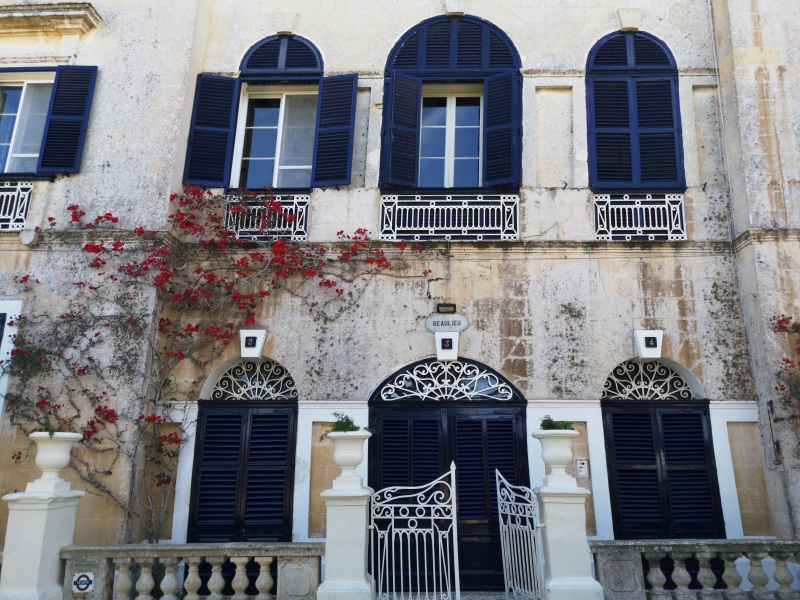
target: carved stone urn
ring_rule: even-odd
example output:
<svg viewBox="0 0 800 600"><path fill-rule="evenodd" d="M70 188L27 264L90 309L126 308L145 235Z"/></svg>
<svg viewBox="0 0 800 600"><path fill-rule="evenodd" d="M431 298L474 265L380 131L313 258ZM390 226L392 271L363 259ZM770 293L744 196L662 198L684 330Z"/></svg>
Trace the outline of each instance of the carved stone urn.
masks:
<svg viewBox="0 0 800 600"><path fill-rule="evenodd" d="M61 432L35 432L27 436L37 444L37 454L35 458L36 465L42 470L43 474L40 478L28 485L28 491L32 491L31 486L38 490L57 491L69 489L69 483L59 477L59 472L69 464L71 449L74 444L83 438L80 433Z"/></svg>
<svg viewBox="0 0 800 600"><path fill-rule="evenodd" d="M333 481L333 489L360 489L363 485L362 479L354 472L364 459L363 443L373 435L367 431L352 431L350 432L329 432L326 437L334 442L334 461L342 470L342 474Z"/></svg>
<svg viewBox="0 0 800 600"><path fill-rule="evenodd" d="M577 487L577 481L566 472L566 468L572 463L573 455L571 446L573 439L580 435L578 431L572 430L539 430L532 433L532 437L538 439L542 447L542 458L546 466L550 468L550 473L544 480L544 486L558 486Z"/></svg>

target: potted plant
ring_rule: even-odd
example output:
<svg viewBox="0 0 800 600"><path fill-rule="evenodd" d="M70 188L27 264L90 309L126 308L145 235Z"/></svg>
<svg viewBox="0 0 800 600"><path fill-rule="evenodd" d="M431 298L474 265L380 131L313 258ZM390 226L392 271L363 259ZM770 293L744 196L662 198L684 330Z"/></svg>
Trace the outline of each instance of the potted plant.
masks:
<svg viewBox="0 0 800 600"><path fill-rule="evenodd" d="M35 458L36 465L42 470L43 475L36 481L42 483L56 483L64 481L59 477L59 472L69 464L72 446L83 438L82 434L58 431L51 428L43 430L33 431L27 436L37 444L37 454Z"/></svg>
<svg viewBox="0 0 800 600"><path fill-rule="evenodd" d="M532 437L538 439L542 446L542 458L551 471L547 479L546 485L560 484L562 485L574 482L574 478L566 472L566 468L571 464L573 457L571 445L574 438L578 437L580 433L573 429L571 421L555 421L547 414L542 420L538 431L532 433Z"/></svg>
<svg viewBox="0 0 800 600"><path fill-rule="evenodd" d="M372 435L370 431L355 424L352 418L341 413L332 413L337 419L332 428L324 435L334 443L334 462L342 469L342 473L334 482L334 487L361 487L361 478L356 475L355 470L364 459L363 445L365 440L369 439Z"/></svg>

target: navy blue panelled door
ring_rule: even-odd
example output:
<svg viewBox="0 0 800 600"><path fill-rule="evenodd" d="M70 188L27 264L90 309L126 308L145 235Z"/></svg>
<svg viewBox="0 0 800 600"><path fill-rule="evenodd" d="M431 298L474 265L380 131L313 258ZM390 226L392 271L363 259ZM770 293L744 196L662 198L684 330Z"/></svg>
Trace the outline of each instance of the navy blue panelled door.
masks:
<svg viewBox="0 0 800 600"><path fill-rule="evenodd" d="M224 402L201 402L196 443L188 537L188 542L291 541L293 485L297 406L266 406L260 403Z"/></svg>
<svg viewBox="0 0 800 600"><path fill-rule="evenodd" d="M508 481L516 485L529 485L524 398L506 381L480 364L461 360L450 363L422 361L389 378L370 399L370 426L375 433L369 442L369 485L376 490L396 486L417 486L426 484L448 471L452 462L456 463L456 489L461 590L503 590L503 574L495 484L495 468L499 470Z"/></svg>

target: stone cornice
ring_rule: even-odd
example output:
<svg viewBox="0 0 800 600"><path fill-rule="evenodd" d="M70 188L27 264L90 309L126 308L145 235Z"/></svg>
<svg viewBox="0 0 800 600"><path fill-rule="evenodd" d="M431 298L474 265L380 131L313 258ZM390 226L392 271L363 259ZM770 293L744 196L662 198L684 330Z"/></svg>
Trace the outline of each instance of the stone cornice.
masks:
<svg viewBox="0 0 800 600"><path fill-rule="evenodd" d="M61 3L29 4L0 6L0 36L9 35L28 35L33 34L56 35L83 35L102 24L102 19L95 9L90 3L80 2Z"/></svg>
<svg viewBox="0 0 800 600"><path fill-rule="evenodd" d="M734 249L737 253L752 244L757 243L791 242L800 243L800 230L796 229L777 229L756 228L749 229L737 235L733 242Z"/></svg>

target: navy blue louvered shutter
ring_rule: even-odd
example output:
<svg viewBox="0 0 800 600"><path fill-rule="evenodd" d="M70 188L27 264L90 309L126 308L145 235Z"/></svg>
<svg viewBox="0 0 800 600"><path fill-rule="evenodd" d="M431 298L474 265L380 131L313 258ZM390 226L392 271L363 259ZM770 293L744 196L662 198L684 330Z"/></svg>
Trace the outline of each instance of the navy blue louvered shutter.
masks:
<svg viewBox="0 0 800 600"><path fill-rule="evenodd" d="M635 168L634 162L638 163L637 140L632 134L635 128L632 124L631 95L632 82L628 79L590 80L588 82L588 96L590 159L590 174L594 185L603 186L630 186L635 184L634 174Z"/></svg>
<svg viewBox="0 0 800 600"><path fill-rule="evenodd" d="M287 411L251 412L248 448L244 514L244 535L241 541L291 541L291 517L287 513L287 485L290 472L289 460L291 452L288 446L290 439L291 414Z"/></svg>
<svg viewBox="0 0 800 600"><path fill-rule="evenodd" d="M77 66L62 66L57 68L52 96L50 101L37 168L37 173L75 173L79 172L97 74L97 67Z"/></svg>
<svg viewBox="0 0 800 600"><path fill-rule="evenodd" d="M608 466L611 483L616 492L616 503L614 507L614 526L616 539L648 538L665 538L666 533L659 481L659 471L655 449L655 433L650 410L636 411L613 411L606 415L606 437L608 445Z"/></svg>
<svg viewBox="0 0 800 600"><path fill-rule="evenodd" d="M211 412L201 413L202 434L198 442L200 446L195 459L195 474L193 486L195 493L194 513L190 529L190 542L228 542L237 540L237 508L239 501L238 495L243 436L244 415L243 411L226 411L225 413Z"/></svg>
<svg viewBox="0 0 800 600"><path fill-rule="evenodd" d="M385 184L414 187L417 180L421 98L422 84L420 79L406 74L395 73L391 83L390 106L385 107L388 116L384 131Z"/></svg>
<svg viewBox="0 0 800 600"><path fill-rule="evenodd" d="M314 151L312 166L312 187L350 184L355 122L355 114L358 79L357 73L339 76L328 77L321 79L317 115Z"/></svg>
<svg viewBox="0 0 800 600"><path fill-rule="evenodd" d="M664 445L664 469L669 497L671 537L716 538L725 536L718 517L720 506L716 471L710 451L710 434L708 420L702 411L670 411L666 409L658 411Z"/></svg>
<svg viewBox="0 0 800 600"><path fill-rule="evenodd" d="M681 150L682 146L679 126L677 82L670 78L658 79L634 80L637 111L638 156L639 160L638 179L643 185L666 187L684 186Z"/></svg>
<svg viewBox="0 0 800 600"><path fill-rule="evenodd" d="M505 184L512 185L520 185L521 162L519 122L518 115L521 103L521 93L520 76L515 70L486 78L485 83L484 105L483 185L488 186Z"/></svg>
<svg viewBox="0 0 800 600"><path fill-rule="evenodd" d="M381 426L381 487L426 485L440 476L439 446L439 424L438 420L406 419L384 419Z"/></svg>
<svg viewBox="0 0 800 600"><path fill-rule="evenodd" d="M229 185L236 120L238 109L240 83L238 79L200 74L198 76L192 120L188 145L184 178L186 183L216 187L225 187Z"/></svg>

